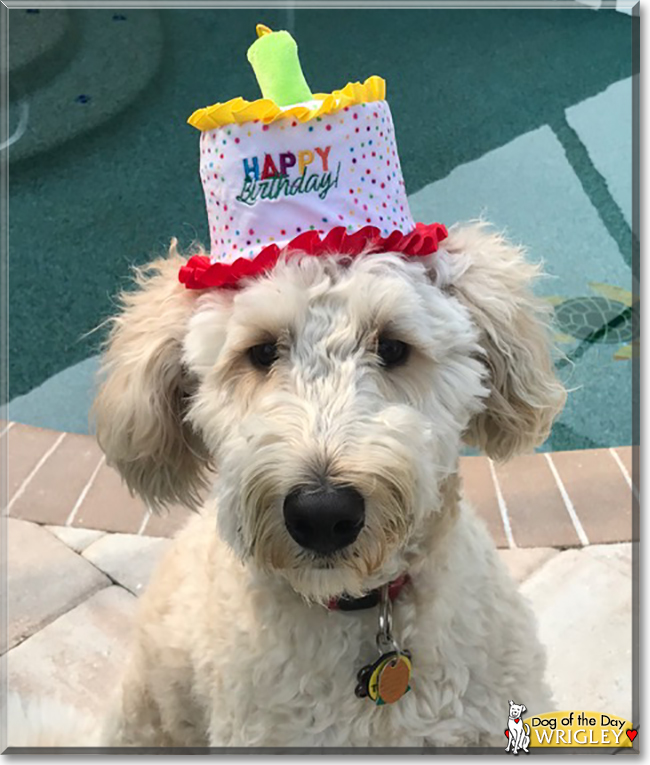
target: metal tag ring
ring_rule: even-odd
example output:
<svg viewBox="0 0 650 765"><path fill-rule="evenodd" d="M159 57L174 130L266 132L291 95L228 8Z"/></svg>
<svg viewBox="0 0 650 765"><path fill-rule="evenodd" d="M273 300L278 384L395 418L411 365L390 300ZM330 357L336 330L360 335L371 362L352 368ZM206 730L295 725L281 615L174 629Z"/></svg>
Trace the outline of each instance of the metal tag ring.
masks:
<svg viewBox="0 0 650 765"><path fill-rule="evenodd" d="M392 604L389 594L389 585L387 584L380 589L380 599L378 621L378 631L376 639L377 647L381 655L393 650L399 656L400 650L392 634Z"/></svg>

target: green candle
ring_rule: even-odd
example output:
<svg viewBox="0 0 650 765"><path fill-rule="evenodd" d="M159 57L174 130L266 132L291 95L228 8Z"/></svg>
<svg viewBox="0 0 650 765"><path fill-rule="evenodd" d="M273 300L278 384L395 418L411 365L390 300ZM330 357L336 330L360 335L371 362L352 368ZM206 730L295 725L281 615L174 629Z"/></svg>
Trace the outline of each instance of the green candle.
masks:
<svg viewBox="0 0 650 765"><path fill-rule="evenodd" d="M259 38L250 46L247 54L248 60L252 66L264 98L272 99L278 106L287 106L314 99L303 74L299 61L297 44L289 32L285 31L272 32L268 27L258 23L256 30Z"/></svg>

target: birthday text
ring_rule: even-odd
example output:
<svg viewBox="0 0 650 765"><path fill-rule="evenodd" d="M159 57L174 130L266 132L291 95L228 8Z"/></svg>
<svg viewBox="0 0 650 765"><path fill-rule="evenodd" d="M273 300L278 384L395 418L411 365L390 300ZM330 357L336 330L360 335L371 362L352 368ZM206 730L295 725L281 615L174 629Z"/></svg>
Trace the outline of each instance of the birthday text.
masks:
<svg viewBox="0 0 650 765"><path fill-rule="evenodd" d="M316 193L320 199L325 199L332 188L338 187L341 164L338 163L335 169L330 168L329 157L331 146L323 147L316 147L312 150L302 150L295 153L290 151L280 153L275 157L271 154L265 154L263 160L255 156L242 159L244 175L243 185L236 200L250 206L261 200L271 200L303 194ZM299 175L291 177L290 172L295 167Z"/></svg>

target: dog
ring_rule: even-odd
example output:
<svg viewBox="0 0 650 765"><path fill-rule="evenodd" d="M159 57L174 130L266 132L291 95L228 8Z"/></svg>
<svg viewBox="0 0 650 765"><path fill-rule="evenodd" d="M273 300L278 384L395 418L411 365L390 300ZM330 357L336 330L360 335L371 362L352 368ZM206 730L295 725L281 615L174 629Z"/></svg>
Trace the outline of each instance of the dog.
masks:
<svg viewBox="0 0 650 765"><path fill-rule="evenodd" d="M508 737L508 744L505 750L506 752L510 751L512 746L512 753L517 754L520 749L528 753L528 748L530 741L530 727L523 722L523 713L527 711L526 705L520 704L516 704L511 700L509 700Z"/></svg>
<svg viewBox="0 0 650 765"><path fill-rule="evenodd" d="M438 253L412 261L394 253L282 257L273 270L236 290L187 291L176 278L183 261L173 241L169 254L136 273L136 289L124 293L107 342L94 414L99 443L130 489L155 509L180 503L198 510L161 562L141 600L132 654L102 726L79 743L111 747L452 747L503 746L499 710L510 696L522 694L539 714L551 708L543 649L537 638L534 617L499 558L487 530L463 499L458 457L465 443L502 462L543 442L567 395L554 370L546 304L531 292L541 266L527 262L523 251L481 221L453 227ZM350 611L327 606L338 598L364 598L402 577L408 579L392 603L392 641L412 657L411 689L394 703L380 705L355 695L356 674L376 658L377 608Z"/></svg>

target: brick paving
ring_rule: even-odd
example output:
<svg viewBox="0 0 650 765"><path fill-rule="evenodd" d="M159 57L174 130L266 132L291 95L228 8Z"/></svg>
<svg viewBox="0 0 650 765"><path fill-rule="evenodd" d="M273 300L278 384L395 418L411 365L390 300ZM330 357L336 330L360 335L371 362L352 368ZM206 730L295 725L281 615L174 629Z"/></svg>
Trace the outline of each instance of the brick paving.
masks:
<svg viewBox="0 0 650 765"><path fill-rule="evenodd" d="M633 485L633 447L623 447L535 455L519 457L503 465L494 464L485 457L466 457L461 459L461 470L467 498L485 521L498 548L552 547L556 548L579 547L593 543L628 542L632 540L632 507L638 496L638 487ZM8 516L41 524L169 538L182 526L190 512L177 506L163 516L152 516L140 500L130 496L116 473L106 463L92 436L63 434L11 422L0 431L8 453Z"/></svg>

